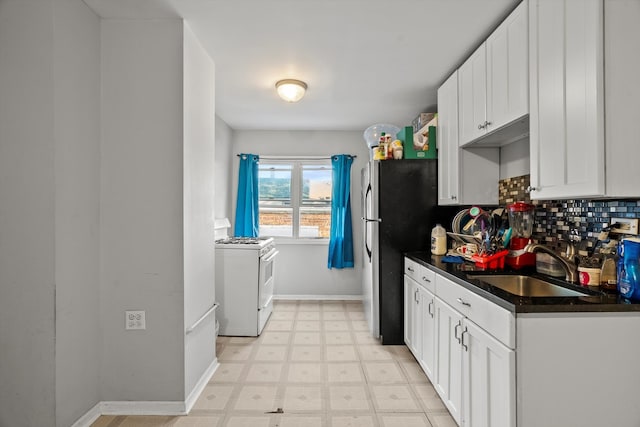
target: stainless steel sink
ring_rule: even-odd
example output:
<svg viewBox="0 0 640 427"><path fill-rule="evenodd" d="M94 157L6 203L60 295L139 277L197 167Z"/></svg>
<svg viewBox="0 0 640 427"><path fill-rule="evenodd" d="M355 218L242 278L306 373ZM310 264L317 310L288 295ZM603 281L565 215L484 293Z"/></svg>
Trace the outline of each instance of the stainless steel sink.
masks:
<svg viewBox="0 0 640 427"><path fill-rule="evenodd" d="M520 275L468 275L467 278L478 280L489 284L515 295L527 297L560 297L587 296L588 294L576 291L539 279L532 277Z"/></svg>

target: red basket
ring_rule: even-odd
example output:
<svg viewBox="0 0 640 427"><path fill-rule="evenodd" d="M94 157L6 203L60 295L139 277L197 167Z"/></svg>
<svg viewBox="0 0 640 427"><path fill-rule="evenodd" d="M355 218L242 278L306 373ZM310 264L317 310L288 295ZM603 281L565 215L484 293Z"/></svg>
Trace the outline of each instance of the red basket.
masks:
<svg viewBox="0 0 640 427"><path fill-rule="evenodd" d="M475 266L486 269L504 269L505 261L508 250L504 250L496 253L492 255L474 255L470 258L475 262Z"/></svg>

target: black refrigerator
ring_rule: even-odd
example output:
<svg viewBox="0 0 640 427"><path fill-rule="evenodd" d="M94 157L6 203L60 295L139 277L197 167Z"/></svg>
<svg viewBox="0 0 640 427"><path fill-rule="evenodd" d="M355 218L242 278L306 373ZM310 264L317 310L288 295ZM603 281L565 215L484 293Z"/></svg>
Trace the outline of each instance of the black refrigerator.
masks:
<svg viewBox="0 0 640 427"><path fill-rule="evenodd" d="M457 207L438 207L437 160L405 159L400 160L370 161L362 171L362 192L361 196L363 236L362 248L363 254L363 300L365 312L371 333L385 345L404 344L404 331L403 264L405 252L430 250L430 236L432 228L439 222L447 229L451 218L458 211Z"/></svg>

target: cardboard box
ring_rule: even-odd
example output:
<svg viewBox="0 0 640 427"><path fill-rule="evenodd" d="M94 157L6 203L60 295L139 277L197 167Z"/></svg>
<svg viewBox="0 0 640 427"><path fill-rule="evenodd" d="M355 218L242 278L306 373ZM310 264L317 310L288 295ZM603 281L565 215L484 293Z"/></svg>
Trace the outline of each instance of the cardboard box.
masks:
<svg viewBox="0 0 640 427"><path fill-rule="evenodd" d="M405 126L397 135L397 139L403 142L403 158L408 159L437 159L436 142L436 126L429 126L425 125L419 132L414 134L412 126Z"/></svg>
<svg viewBox="0 0 640 427"><path fill-rule="evenodd" d="M413 131L415 133L417 132L433 119L435 117L436 113L421 113L412 121Z"/></svg>

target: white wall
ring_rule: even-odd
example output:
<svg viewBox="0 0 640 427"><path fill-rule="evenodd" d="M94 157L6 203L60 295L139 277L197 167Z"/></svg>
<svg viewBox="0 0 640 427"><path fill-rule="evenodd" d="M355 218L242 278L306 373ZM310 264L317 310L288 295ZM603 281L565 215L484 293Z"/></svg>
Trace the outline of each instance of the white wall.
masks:
<svg viewBox="0 0 640 427"><path fill-rule="evenodd" d="M184 397L184 367L183 236L183 26L181 21L166 20L148 21L122 20L103 20L102 25L102 59L101 224L100 228L101 284L102 365L100 376L102 400L111 401L139 400L150 401L182 401ZM124 331L124 310L146 310L147 329L142 331Z"/></svg>
<svg viewBox="0 0 640 427"><path fill-rule="evenodd" d="M214 238L214 200L216 171L214 166L215 148L215 65L189 28L184 26L184 149L184 297L184 320L186 328L193 324L215 303ZM189 396L197 382L210 365L215 362L215 316L211 314L193 332L185 337L185 398Z"/></svg>
<svg viewBox="0 0 640 427"><path fill-rule="evenodd" d="M529 137L523 139L504 146L500 150L500 167L499 178L502 179L530 174Z"/></svg>
<svg viewBox="0 0 640 427"><path fill-rule="evenodd" d="M231 207L232 193L232 169L234 156L233 151L232 140L233 130L220 117L216 116L215 129L215 150L216 154L215 161L215 218L231 218L233 208Z"/></svg>
<svg viewBox="0 0 640 427"><path fill-rule="evenodd" d="M32 2L5 0L0 2L0 198L0 330L0 425L14 427L51 425L55 417L54 303L55 281L55 257L54 198L55 190L53 117L53 31L50 2Z"/></svg>
<svg viewBox="0 0 640 427"><path fill-rule="evenodd" d="M99 152L100 123L99 110L100 86L100 19L80 0L55 0L53 9L54 25L54 73L55 199L55 323L56 327L55 348L56 426L69 426L100 401L98 377L100 359L99 290L99 177L100 173Z"/></svg>
<svg viewBox="0 0 640 427"><path fill-rule="evenodd" d="M332 270L327 269L327 244L278 244L280 254L277 259L275 288L274 293L279 296L312 296L361 295L362 255L360 251L362 238L360 189L361 185L360 171L369 159L367 148L361 132L357 131L245 131L237 130L233 132L232 175L232 223L235 212L235 204L238 168L238 159L235 155L242 152L261 155L302 156L330 156L334 154L348 154L357 155L351 169L351 194L355 265L354 269Z"/></svg>

